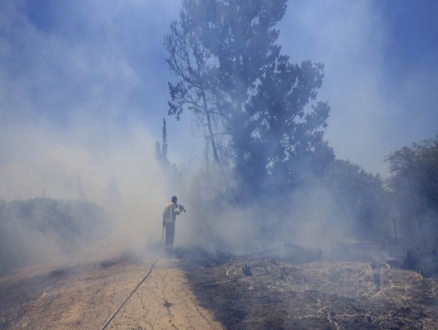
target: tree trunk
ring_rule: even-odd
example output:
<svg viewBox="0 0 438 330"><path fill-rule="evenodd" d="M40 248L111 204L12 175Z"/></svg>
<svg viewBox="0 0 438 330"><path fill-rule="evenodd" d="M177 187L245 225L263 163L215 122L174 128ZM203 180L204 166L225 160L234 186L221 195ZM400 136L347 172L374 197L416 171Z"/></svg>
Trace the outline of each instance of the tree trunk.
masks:
<svg viewBox="0 0 438 330"><path fill-rule="evenodd" d="M209 136L212 147L214 159L217 165L220 165L220 161L218 155L215 140L214 142L214 137L211 123L211 119L208 107L204 90L202 88L202 96L204 108L207 120L207 125L209 133Z"/></svg>

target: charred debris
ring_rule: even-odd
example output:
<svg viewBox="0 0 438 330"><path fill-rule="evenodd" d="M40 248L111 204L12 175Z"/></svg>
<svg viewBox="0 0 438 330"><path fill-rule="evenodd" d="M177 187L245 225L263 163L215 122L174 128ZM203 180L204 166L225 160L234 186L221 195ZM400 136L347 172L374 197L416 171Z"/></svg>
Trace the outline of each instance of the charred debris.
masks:
<svg viewBox="0 0 438 330"><path fill-rule="evenodd" d="M315 262L345 263L346 262L368 264L373 271L374 277L374 281L377 286L377 292L380 288L380 274L382 268L391 269L410 270L416 272L425 278L430 277L438 277L438 254L436 250L428 251L421 251L418 249L407 249L406 254L403 254L403 248L383 246L381 244L363 243L338 243L337 246L330 251L324 253L321 249L305 247L290 243L284 243L272 248L257 252L249 253L216 250L211 253L200 246L185 248L179 247L175 249L175 256L181 261L183 265L190 266L194 265L205 268L220 267L229 262L236 260L243 260L242 273L246 276L253 276L250 265L244 261L263 259L275 262L282 262L296 265L300 265Z"/></svg>
<svg viewBox="0 0 438 330"><path fill-rule="evenodd" d="M334 249L326 253L318 249L308 248L291 244L280 244L276 247L255 253L236 253L221 251L209 252L200 247L180 248L175 251L196 295L203 306L213 311L216 318L228 329L435 329L438 325L438 274L436 270L436 252L410 251L407 256L402 254L401 249L388 249L370 244L349 243L342 244L343 254ZM381 255L373 254L380 249Z"/></svg>

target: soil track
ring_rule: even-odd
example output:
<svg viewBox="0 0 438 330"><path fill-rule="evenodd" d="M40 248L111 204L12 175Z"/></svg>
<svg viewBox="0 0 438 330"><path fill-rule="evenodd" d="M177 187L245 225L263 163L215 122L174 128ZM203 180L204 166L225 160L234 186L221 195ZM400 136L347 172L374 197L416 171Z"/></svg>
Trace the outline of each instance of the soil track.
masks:
<svg viewBox="0 0 438 330"><path fill-rule="evenodd" d="M53 268L48 271L37 269L29 269L0 280L0 329L58 329L62 330L73 329L100 329L147 272L156 256L152 256L145 262L125 255L119 258L103 260L92 264ZM213 320L211 313L199 306L191 291L183 272L176 267L176 260L160 259L149 277L125 305L106 329L128 329L132 330L151 329L222 329L221 325Z"/></svg>

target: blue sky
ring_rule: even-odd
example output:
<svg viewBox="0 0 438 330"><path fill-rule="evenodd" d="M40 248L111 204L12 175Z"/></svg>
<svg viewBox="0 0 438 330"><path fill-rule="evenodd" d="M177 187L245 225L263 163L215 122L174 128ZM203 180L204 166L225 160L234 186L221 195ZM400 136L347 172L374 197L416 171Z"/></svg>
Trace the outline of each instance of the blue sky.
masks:
<svg viewBox="0 0 438 330"><path fill-rule="evenodd" d="M150 1L132 0L80 0L69 2L49 0L0 0L0 167L44 157L53 144L81 148L97 153L122 148L129 149L128 137L139 131L147 132L147 143L152 145L161 139L161 120L167 113L167 82L172 78L165 62L166 54L162 46L164 35L169 32L170 21L177 18L180 6L177 0ZM387 165L383 163L384 156L395 149L435 135L438 131L438 19L438 2L431 0L406 1L374 0L317 0L311 1L291 0L285 16L279 26L281 32L279 42L294 63L309 59L325 64L325 81L317 99L331 103L332 110L326 135L338 158L349 159L370 171L387 175ZM184 169L201 162L202 143L188 113L179 123L168 117L170 158Z"/></svg>
<svg viewBox="0 0 438 330"><path fill-rule="evenodd" d="M438 116L436 87L438 83L438 22L438 6L436 1L404 1L377 0L351 1L340 0L322 1L309 1L297 0L291 2L285 18L281 23L283 33L280 41L285 52L291 55L294 61L309 59L325 63L325 83L318 96L323 100L328 100L333 107L326 136L339 158L348 159L370 171L388 174L387 164L383 163L384 157L393 150L420 140L434 136L438 131Z"/></svg>

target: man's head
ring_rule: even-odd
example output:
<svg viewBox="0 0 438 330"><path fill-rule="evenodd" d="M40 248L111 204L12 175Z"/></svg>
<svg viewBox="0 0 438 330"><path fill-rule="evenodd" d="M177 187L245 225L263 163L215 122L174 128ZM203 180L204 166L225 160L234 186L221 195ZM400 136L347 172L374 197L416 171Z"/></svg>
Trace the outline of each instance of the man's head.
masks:
<svg viewBox="0 0 438 330"><path fill-rule="evenodd" d="M177 197L175 196L174 195L171 199L172 203L175 203L176 205L177 201Z"/></svg>

